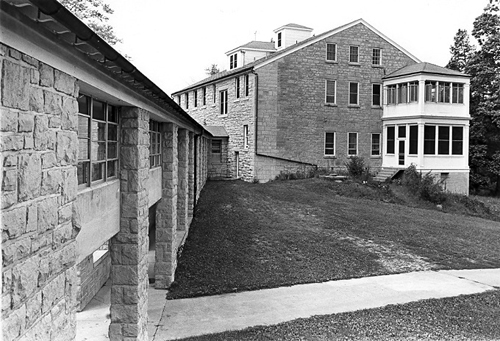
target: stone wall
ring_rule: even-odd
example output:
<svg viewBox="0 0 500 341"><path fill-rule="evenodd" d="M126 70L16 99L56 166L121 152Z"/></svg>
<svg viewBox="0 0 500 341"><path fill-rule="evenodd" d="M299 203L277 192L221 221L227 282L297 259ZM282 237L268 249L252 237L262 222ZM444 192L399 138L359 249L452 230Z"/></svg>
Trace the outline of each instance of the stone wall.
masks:
<svg viewBox="0 0 500 341"><path fill-rule="evenodd" d="M82 311L107 281L109 279L111 267L111 259L108 251L101 251L105 253L95 262L92 254L87 257L77 265L78 275L80 282L78 293L78 311Z"/></svg>
<svg viewBox="0 0 500 341"><path fill-rule="evenodd" d="M75 238L77 233L72 220L73 205L77 195L77 183L76 170L78 145L77 136L77 114L78 110L76 98L79 89L75 79L25 54L0 44L1 87L0 91L2 171L2 327L4 340L73 340L75 335L77 295L76 247Z"/></svg>
<svg viewBox="0 0 500 341"><path fill-rule="evenodd" d="M228 138L219 139L214 138L213 140L221 140L221 153L213 153L211 145L209 147L208 178L214 180L221 179L225 179L229 178L231 161L229 163L228 150Z"/></svg>
<svg viewBox="0 0 500 341"><path fill-rule="evenodd" d="M318 168L316 166L300 163L279 159L263 156L256 156L255 161L255 179L261 182L266 182L269 180L273 180L282 173L297 173L308 174L316 170Z"/></svg>

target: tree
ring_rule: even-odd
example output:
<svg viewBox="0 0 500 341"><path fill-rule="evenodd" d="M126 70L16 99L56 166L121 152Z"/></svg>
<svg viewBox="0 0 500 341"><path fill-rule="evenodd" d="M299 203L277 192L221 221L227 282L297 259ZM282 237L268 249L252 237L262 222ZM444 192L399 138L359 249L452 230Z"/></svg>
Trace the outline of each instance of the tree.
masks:
<svg viewBox="0 0 500 341"><path fill-rule="evenodd" d="M57 0L65 7L81 20L109 44L113 46L122 41L115 35L113 27L107 24L110 15L114 13L110 6L102 0Z"/></svg>
<svg viewBox="0 0 500 341"><path fill-rule="evenodd" d="M474 51L474 46L470 44L469 38L468 34L466 30L459 29L455 36L454 40L454 44L450 48L450 52L452 56L446 67L447 68L462 72L464 72L467 64L472 55Z"/></svg>
<svg viewBox="0 0 500 341"><path fill-rule="evenodd" d="M210 76L214 75L220 72L219 68L217 64L212 64L211 66L205 69L206 74Z"/></svg>

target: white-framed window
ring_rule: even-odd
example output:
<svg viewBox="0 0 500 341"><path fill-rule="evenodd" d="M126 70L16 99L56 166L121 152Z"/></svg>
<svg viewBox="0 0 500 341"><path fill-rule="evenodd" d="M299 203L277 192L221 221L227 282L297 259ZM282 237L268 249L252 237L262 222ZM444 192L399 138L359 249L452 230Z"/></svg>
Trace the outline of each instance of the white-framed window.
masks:
<svg viewBox="0 0 500 341"><path fill-rule="evenodd" d="M449 82L439 82L438 89L438 102L445 103L450 103L450 93L451 87Z"/></svg>
<svg viewBox="0 0 500 341"><path fill-rule="evenodd" d="M332 80L326 80L325 85L325 103L328 104L336 104L336 81Z"/></svg>
<svg viewBox="0 0 500 341"><path fill-rule="evenodd" d="M381 106L382 103L381 102L382 94L381 96L382 85L380 84L375 84L377 83L373 84L372 85L372 106Z"/></svg>
<svg viewBox="0 0 500 341"><path fill-rule="evenodd" d="M213 91L213 103L215 104L217 99L216 92L216 87L215 83L212 87Z"/></svg>
<svg viewBox="0 0 500 341"><path fill-rule="evenodd" d="M116 107L104 102L83 94L78 95L78 137L79 147L77 171L78 185L90 186L91 183L104 181L117 177L118 171L118 111Z"/></svg>
<svg viewBox="0 0 500 341"><path fill-rule="evenodd" d="M189 109L189 95L188 91L185 95L185 105L186 109Z"/></svg>
<svg viewBox="0 0 500 341"><path fill-rule="evenodd" d="M347 135L347 155L350 156L356 156L358 153L358 133L354 132L349 132Z"/></svg>
<svg viewBox="0 0 500 341"><path fill-rule="evenodd" d="M219 92L220 104L220 115L227 115L228 111L228 93L227 89Z"/></svg>
<svg viewBox="0 0 500 341"><path fill-rule="evenodd" d="M196 108L198 105L198 91L196 90L194 90L194 107Z"/></svg>
<svg viewBox="0 0 500 341"><path fill-rule="evenodd" d="M331 43L327 43L326 46L326 61L333 61L333 62L337 61L337 44Z"/></svg>
<svg viewBox="0 0 500 341"><path fill-rule="evenodd" d="M452 126L452 146L451 151L452 149L452 155L463 155L463 127L461 126Z"/></svg>
<svg viewBox="0 0 500 341"><path fill-rule="evenodd" d="M280 47L281 47L282 43L282 32L279 32L277 36L277 46Z"/></svg>
<svg viewBox="0 0 500 341"><path fill-rule="evenodd" d="M349 62L352 63L359 63L359 47L357 46L350 46L349 51Z"/></svg>
<svg viewBox="0 0 500 341"><path fill-rule="evenodd" d="M248 125L243 125L243 139L244 149L248 149L249 147L249 140L248 129Z"/></svg>
<svg viewBox="0 0 500 341"><path fill-rule="evenodd" d="M372 65L374 65L378 66L382 65L382 50L379 48L373 48L372 51Z"/></svg>
<svg viewBox="0 0 500 341"><path fill-rule="evenodd" d="M463 155L463 126L434 125L424 125L424 154L429 155Z"/></svg>
<svg viewBox="0 0 500 341"><path fill-rule="evenodd" d="M335 132L325 132L324 141L324 156L335 156Z"/></svg>
<svg viewBox="0 0 500 341"><path fill-rule="evenodd" d="M150 120L149 125L150 144L149 148L149 152L150 168L159 167L161 164L161 147L160 149L161 143L160 124L158 121Z"/></svg>
<svg viewBox="0 0 500 341"><path fill-rule="evenodd" d="M397 101L398 104L405 103L407 103L407 83L400 83L402 84L398 84Z"/></svg>
<svg viewBox="0 0 500 341"><path fill-rule="evenodd" d="M452 103L464 103L464 84L458 83L453 83L452 88Z"/></svg>
<svg viewBox="0 0 500 341"><path fill-rule="evenodd" d="M245 96L249 96L249 76L247 73L245 76Z"/></svg>
<svg viewBox="0 0 500 341"><path fill-rule="evenodd" d="M386 129L386 135L387 133L386 142L386 153L389 154L394 154L395 152L395 126L388 126Z"/></svg>
<svg viewBox="0 0 500 341"><path fill-rule="evenodd" d="M381 134L379 133L372 133L371 136L371 155L374 156L380 156L381 154Z"/></svg>
<svg viewBox="0 0 500 341"><path fill-rule="evenodd" d="M414 155L418 154L418 129L419 129L418 125L410 125L409 128L409 154Z"/></svg>
<svg viewBox="0 0 500 341"><path fill-rule="evenodd" d="M205 106L206 104L206 87L203 87L202 92L202 105Z"/></svg>
<svg viewBox="0 0 500 341"><path fill-rule="evenodd" d="M240 98L240 78L239 76L235 78L235 88L236 98Z"/></svg>
<svg viewBox="0 0 500 341"><path fill-rule="evenodd" d="M409 95L408 102L417 102L418 100L419 85L417 81L412 82L408 83L409 91Z"/></svg>
<svg viewBox="0 0 500 341"><path fill-rule="evenodd" d="M424 128L424 154L429 155L434 155L436 150L436 126L429 125L425 125Z"/></svg>
<svg viewBox="0 0 500 341"><path fill-rule="evenodd" d="M234 54L230 56L230 69L238 68L237 67L237 54Z"/></svg>
<svg viewBox="0 0 500 341"><path fill-rule="evenodd" d="M349 82L349 100L348 104L351 105L359 105L359 83L355 82Z"/></svg>
<svg viewBox="0 0 500 341"><path fill-rule="evenodd" d="M425 101L428 102L436 102L437 100L437 82L435 81L425 81Z"/></svg>
<svg viewBox="0 0 500 341"><path fill-rule="evenodd" d="M180 95L178 95L176 96L177 102L177 103L180 107L181 103L181 99Z"/></svg>

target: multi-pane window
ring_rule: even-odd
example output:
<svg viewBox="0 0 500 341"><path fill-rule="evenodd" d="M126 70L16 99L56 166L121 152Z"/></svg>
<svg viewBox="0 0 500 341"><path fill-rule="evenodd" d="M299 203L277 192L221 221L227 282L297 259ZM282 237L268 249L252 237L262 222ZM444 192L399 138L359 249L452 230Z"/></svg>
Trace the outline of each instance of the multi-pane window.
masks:
<svg viewBox="0 0 500 341"><path fill-rule="evenodd" d="M117 176L118 168L118 117L117 108L106 103L85 95L78 96L78 106L79 110L78 119L78 134L79 148L77 174L79 185L84 184L90 186L91 182L98 181L104 181Z"/></svg>
<svg viewBox="0 0 500 341"><path fill-rule="evenodd" d="M336 98L336 82L332 80L326 80L325 99L325 103L330 104L335 104Z"/></svg>
<svg viewBox="0 0 500 341"><path fill-rule="evenodd" d="M326 60L329 61L336 61L337 59L337 57L336 44L326 44Z"/></svg>
<svg viewBox="0 0 500 341"><path fill-rule="evenodd" d="M438 154L441 155L448 155L449 153L450 141L450 127L448 126L439 126L438 129Z"/></svg>
<svg viewBox="0 0 500 341"><path fill-rule="evenodd" d="M187 110L189 107L189 93L186 93L185 96L185 106Z"/></svg>
<svg viewBox="0 0 500 341"><path fill-rule="evenodd" d="M150 119L149 126L150 144L149 148L149 152L150 168L152 168L160 166L161 158L161 150L160 148L161 144L160 123Z"/></svg>
<svg viewBox="0 0 500 341"><path fill-rule="evenodd" d="M206 87L203 87L202 92L202 105L206 105Z"/></svg>
<svg viewBox="0 0 500 341"><path fill-rule="evenodd" d="M395 85L390 85L388 86L387 87L387 104L396 104L396 94L397 86Z"/></svg>
<svg viewBox="0 0 500 341"><path fill-rule="evenodd" d="M324 154L326 156L334 156L335 154L335 133L333 132L326 132L325 135Z"/></svg>
<svg viewBox="0 0 500 341"><path fill-rule="evenodd" d="M280 33L282 32L278 33L277 40L277 46L280 47L281 47L282 43L282 33Z"/></svg>
<svg viewBox="0 0 500 341"><path fill-rule="evenodd" d="M349 62L352 63L359 63L359 47L357 46L350 46L349 58Z"/></svg>
<svg viewBox="0 0 500 341"><path fill-rule="evenodd" d="M462 84L457 83L453 83L452 88L452 103L463 103L464 101L464 85Z"/></svg>
<svg viewBox="0 0 500 341"><path fill-rule="evenodd" d="M424 154L435 154L436 131L436 126L425 125L424 128Z"/></svg>
<svg viewBox="0 0 500 341"><path fill-rule="evenodd" d="M197 90L194 90L194 107L197 107L198 105L198 94Z"/></svg>
<svg viewBox="0 0 500 341"><path fill-rule="evenodd" d="M348 156L353 156L357 155L357 133L348 133L348 148L347 152Z"/></svg>
<svg viewBox="0 0 500 341"><path fill-rule="evenodd" d="M237 68L237 54L234 54L230 56L230 69Z"/></svg>
<svg viewBox="0 0 500 341"><path fill-rule="evenodd" d="M417 102L418 100L418 82L410 82L409 84L408 82L409 91L409 95L408 102Z"/></svg>
<svg viewBox="0 0 500 341"><path fill-rule="evenodd" d="M243 128L243 139L244 149L248 149L249 147L249 140L248 129L248 125L244 125Z"/></svg>
<svg viewBox="0 0 500 341"><path fill-rule="evenodd" d="M219 92L220 102L220 114L223 115L227 115L228 111L228 92L227 90L223 90Z"/></svg>
<svg viewBox="0 0 500 341"><path fill-rule="evenodd" d="M211 146L211 150L212 154L220 154L222 150L222 141L220 140L212 140Z"/></svg>
<svg viewBox="0 0 500 341"><path fill-rule="evenodd" d="M374 48L372 51L372 65L381 65L382 63L382 52L380 48Z"/></svg>
<svg viewBox="0 0 500 341"><path fill-rule="evenodd" d="M248 96L249 94L249 76L247 73L245 76L245 96Z"/></svg>
<svg viewBox="0 0 500 341"><path fill-rule="evenodd" d="M395 126L388 126L387 129L387 144L386 142L387 150L387 154L394 154L395 150Z"/></svg>
<svg viewBox="0 0 500 341"><path fill-rule="evenodd" d="M436 141L437 143L437 155L450 155L450 149L451 151L451 155L463 155L463 127L445 126L438 126L426 125L424 128L424 154L436 155Z"/></svg>
<svg viewBox="0 0 500 341"><path fill-rule="evenodd" d="M216 86L215 84L212 86L213 90L213 103L216 103L216 97L217 99L216 92Z"/></svg>
<svg viewBox="0 0 500 341"><path fill-rule="evenodd" d="M371 135L371 155L374 156L379 156L381 148L380 147L380 135L379 133L375 133Z"/></svg>
<svg viewBox="0 0 500 341"><path fill-rule="evenodd" d="M398 138L406 138L406 126L404 125L400 125L402 126L398 126Z"/></svg>
<svg viewBox="0 0 500 341"><path fill-rule="evenodd" d="M240 77L236 77L235 80L235 84L236 98L240 98Z"/></svg>
<svg viewBox="0 0 500 341"><path fill-rule="evenodd" d="M436 102L437 82L433 81L426 81L425 84L425 101L428 102Z"/></svg>
<svg viewBox="0 0 500 341"><path fill-rule="evenodd" d="M407 85L406 83L402 83L398 85L398 97L397 102L400 103L406 103L407 101Z"/></svg>
<svg viewBox="0 0 500 341"><path fill-rule="evenodd" d="M450 101L450 83L448 82L439 82L438 91L438 102L447 103L451 102Z"/></svg>
<svg viewBox="0 0 500 341"><path fill-rule="evenodd" d="M358 105L359 103L359 83L354 82L350 82L349 85L349 105Z"/></svg>
<svg viewBox="0 0 500 341"><path fill-rule="evenodd" d="M418 126L416 125L411 125L409 128L409 154L417 154L418 152Z"/></svg>
<svg viewBox="0 0 500 341"><path fill-rule="evenodd" d="M463 127L452 127L452 155L462 155L463 153Z"/></svg>
<svg viewBox="0 0 500 341"><path fill-rule="evenodd" d="M375 106L380 106L381 104L381 84L372 84L372 105Z"/></svg>

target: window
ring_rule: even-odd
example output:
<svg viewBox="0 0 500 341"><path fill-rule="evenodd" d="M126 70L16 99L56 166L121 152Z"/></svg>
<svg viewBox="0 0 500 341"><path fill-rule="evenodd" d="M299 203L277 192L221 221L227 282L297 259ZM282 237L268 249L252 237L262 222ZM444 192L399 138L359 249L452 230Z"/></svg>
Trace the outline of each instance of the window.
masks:
<svg viewBox="0 0 500 341"><path fill-rule="evenodd" d="M406 125L401 125L403 126L398 126L398 138L406 138Z"/></svg>
<svg viewBox="0 0 500 341"><path fill-rule="evenodd" d="M452 127L452 155L463 155L463 127Z"/></svg>
<svg viewBox="0 0 500 341"><path fill-rule="evenodd" d="M417 102L418 100L418 82L411 82L407 85L409 86L409 102Z"/></svg>
<svg viewBox="0 0 500 341"><path fill-rule="evenodd" d="M372 65L381 65L382 63L382 59L381 61L382 56L382 52L380 48L374 48L372 51Z"/></svg>
<svg viewBox="0 0 500 341"><path fill-rule="evenodd" d="M381 85L379 84L372 84L372 105L375 106L380 106L381 104Z"/></svg>
<svg viewBox="0 0 500 341"><path fill-rule="evenodd" d="M358 100L358 94L359 96L358 90L359 84L354 82L350 82L349 85L349 105L358 105L359 101Z"/></svg>
<svg viewBox="0 0 500 341"><path fill-rule="evenodd" d="M237 67L237 54L234 54L230 56L230 69L238 68Z"/></svg>
<svg viewBox="0 0 500 341"><path fill-rule="evenodd" d="M228 111L228 94L227 90L223 90L219 92L220 98L220 114L223 115L227 115Z"/></svg>
<svg viewBox="0 0 500 341"><path fill-rule="evenodd" d="M438 90L439 95L438 98L438 102L447 103L451 102L450 101L450 83L448 82L440 82L438 86L439 88L439 92Z"/></svg>
<svg viewBox="0 0 500 341"><path fill-rule="evenodd" d="M240 98L240 77L236 77L235 80L235 86L236 94L236 98Z"/></svg>
<svg viewBox="0 0 500 341"><path fill-rule="evenodd" d="M118 117L117 108L106 103L85 95L79 95L78 100L78 106L79 110L78 119L78 136L79 148L77 172L78 184L85 184L88 186L95 181L104 181L110 178L116 177L118 172Z"/></svg>
<svg viewBox="0 0 500 341"><path fill-rule="evenodd" d="M359 47L357 46L350 46L349 62L352 63L359 63Z"/></svg>
<svg viewBox="0 0 500 341"><path fill-rule="evenodd" d="M278 33L277 40L277 46L280 47L281 47L282 41L282 33L280 33L282 32Z"/></svg>
<svg viewBox="0 0 500 341"><path fill-rule="evenodd" d="M249 147L249 142L248 129L248 125L244 125L243 128L243 139L244 149L248 149Z"/></svg>
<svg viewBox="0 0 500 341"><path fill-rule="evenodd" d="M194 107L197 107L198 105L198 93L196 89L194 92Z"/></svg>
<svg viewBox="0 0 500 341"><path fill-rule="evenodd" d="M388 126L387 129L387 154L394 154L395 150L395 127L393 126Z"/></svg>
<svg viewBox="0 0 500 341"><path fill-rule="evenodd" d="M416 125L411 125L409 128L409 154L417 154L418 152L418 126Z"/></svg>
<svg viewBox="0 0 500 341"><path fill-rule="evenodd" d="M326 60L329 61L336 61L337 59L336 44L328 44L327 42L326 47Z"/></svg>
<svg viewBox="0 0 500 341"><path fill-rule="evenodd" d="M335 104L336 102L336 82L331 80L326 80L325 99L325 103L330 104Z"/></svg>
<svg viewBox="0 0 500 341"><path fill-rule="evenodd" d="M149 125L150 144L149 148L150 160L150 168L152 168L160 166L161 158L161 150L160 148L161 144L160 123L151 119Z"/></svg>
<svg viewBox="0 0 500 341"><path fill-rule="evenodd" d="M464 86L463 84L459 84L453 83L452 88L452 103L463 103L464 99Z"/></svg>
<svg viewBox="0 0 500 341"><path fill-rule="evenodd" d="M185 96L185 106L187 110L189 107L189 93L186 93Z"/></svg>
<svg viewBox="0 0 500 341"><path fill-rule="evenodd" d="M331 132L326 132L325 135L324 156L334 156L335 154L335 133Z"/></svg>
<svg viewBox="0 0 500 341"><path fill-rule="evenodd" d="M177 97L176 95L177 103L180 107L181 103L181 98L179 94Z"/></svg>
<svg viewBox="0 0 500 341"><path fill-rule="evenodd" d="M248 96L249 94L249 76L247 73L245 76L245 96Z"/></svg>
<svg viewBox="0 0 500 341"><path fill-rule="evenodd" d="M439 126L438 129L438 154L441 155L447 155L449 154L450 142L450 127L448 126Z"/></svg>
<svg viewBox="0 0 500 341"><path fill-rule="evenodd" d="M371 135L371 155L374 156L379 156L380 154L380 134L378 133Z"/></svg>
<svg viewBox="0 0 500 341"><path fill-rule="evenodd" d="M211 87L213 87L213 103L216 103L216 97L217 99L216 94L216 86L215 84Z"/></svg>
<svg viewBox="0 0 500 341"><path fill-rule="evenodd" d="M212 140L211 146L211 150L212 154L220 154L222 149L222 141L220 140Z"/></svg>
<svg viewBox="0 0 500 341"><path fill-rule="evenodd" d="M357 133L348 133L348 150L347 152L348 156L353 156L357 155Z"/></svg>
<svg viewBox="0 0 500 341"><path fill-rule="evenodd" d="M396 85L389 85L387 88L387 104L396 104L396 92L397 88Z"/></svg>
<svg viewBox="0 0 500 341"><path fill-rule="evenodd" d="M202 92L202 105L205 106L206 104L206 87L203 87Z"/></svg>
<svg viewBox="0 0 500 341"><path fill-rule="evenodd" d="M398 103L406 103L407 101L407 85L406 83L402 83L398 85Z"/></svg>
<svg viewBox="0 0 500 341"><path fill-rule="evenodd" d="M426 81L425 84L425 101L428 102L436 102L436 82L434 81Z"/></svg>
<svg viewBox="0 0 500 341"><path fill-rule="evenodd" d="M436 131L436 127L434 126L425 125L424 128L424 154L435 154L435 141L436 135L435 137Z"/></svg>

